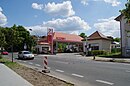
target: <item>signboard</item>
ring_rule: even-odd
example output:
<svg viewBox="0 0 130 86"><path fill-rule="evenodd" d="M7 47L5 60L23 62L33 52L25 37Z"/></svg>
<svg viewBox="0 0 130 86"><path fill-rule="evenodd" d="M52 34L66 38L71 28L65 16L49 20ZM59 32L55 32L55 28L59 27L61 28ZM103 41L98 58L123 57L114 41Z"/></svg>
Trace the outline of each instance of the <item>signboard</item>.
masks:
<svg viewBox="0 0 130 86"><path fill-rule="evenodd" d="M48 43L52 43L53 39L53 29L50 29L50 27L47 31L47 37Z"/></svg>
<svg viewBox="0 0 130 86"><path fill-rule="evenodd" d="M57 40L65 40L67 38L61 37L56 37Z"/></svg>

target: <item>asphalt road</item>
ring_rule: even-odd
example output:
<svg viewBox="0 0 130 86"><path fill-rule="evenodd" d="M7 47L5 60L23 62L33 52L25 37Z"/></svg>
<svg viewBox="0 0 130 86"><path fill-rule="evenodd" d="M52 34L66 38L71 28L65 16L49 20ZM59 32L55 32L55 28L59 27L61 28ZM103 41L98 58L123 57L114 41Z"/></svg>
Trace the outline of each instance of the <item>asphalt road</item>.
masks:
<svg viewBox="0 0 130 86"><path fill-rule="evenodd" d="M40 68L43 68L43 57L46 56L48 57L48 65L50 69L51 73L52 74L58 77L74 83L75 83L80 86L130 86L130 64L120 63L105 62L93 61L86 58L88 57L83 57L79 55L75 54L60 54L56 55L41 55L35 56L35 59L33 60L18 60L16 59L14 60L24 64L29 65ZM17 54L14 54L14 58L17 58ZM9 55L4 57L8 57L7 58L11 56L9 53Z"/></svg>

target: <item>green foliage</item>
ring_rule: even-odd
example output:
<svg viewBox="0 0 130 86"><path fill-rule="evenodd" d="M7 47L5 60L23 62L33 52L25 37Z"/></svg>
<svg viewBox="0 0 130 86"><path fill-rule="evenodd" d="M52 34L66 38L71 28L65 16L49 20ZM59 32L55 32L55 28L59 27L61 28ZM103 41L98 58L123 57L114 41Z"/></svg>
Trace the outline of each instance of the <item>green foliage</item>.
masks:
<svg viewBox="0 0 130 86"><path fill-rule="evenodd" d="M4 28L5 27L0 27L0 46L3 46L7 51L11 51L11 47L13 46L14 51L19 51L24 49L24 45L26 42L27 48L27 50L31 50L32 48L36 43L34 39L30 34L29 31L27 31L23 26L19 26L13 25L15 26L8 28L10 27L6 27Z"/></svg>
<svg viewBox="0 0 130 86"><path fill-rule="evenodd" d="M87 37L85 33L81 33L79 36L83 38L86 38Z"/></svg>
<svg viewBox="0 0 130 86"><path fill-rule="evenodd" d="M130 21L130 0L127 0L127 3L125 5L126 8L122 10L120 10L121 14L123 14L127 20L127 22Z"/></svg>
<svg viewBox="0 0 130 86"><path fill-rule="evenodd" d="M121 52L121 49L119 48L113 48L111 51L111 53L116 53Z"/></svg>
<svg viewBox="0 0 130 86"><path fill-rule="evenodd" d="M107 55L109 52L101 50L93 50L88 52L90 53L88 54L95 55Z"/></svg>
<svg viewBox="0 0 130 86"><path fill-rule="evenodd" d="M118 42L120 42L120 38L116 37L118 38L114 38L113 41Z"/></svg>

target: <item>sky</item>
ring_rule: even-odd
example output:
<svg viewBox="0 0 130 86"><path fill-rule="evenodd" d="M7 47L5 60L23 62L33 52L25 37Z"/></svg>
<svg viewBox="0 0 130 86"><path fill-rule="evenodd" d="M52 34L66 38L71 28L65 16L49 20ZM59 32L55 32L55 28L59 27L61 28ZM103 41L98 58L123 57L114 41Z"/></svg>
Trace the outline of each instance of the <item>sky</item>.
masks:
<svg viewBox="0 0 130 86"><path fill-rule="evenodd" d="M71 34L75 34L79 35L80 33L84 33L88 36L95 32L96 31L98 31L107 36L118 37L120 37L120 23L114 20L117 16L121 15L120 14L119 10L123 10L121 9L125 8L125 2L126 4L127 0L0 0L0 26L5 27L11 27L15 24L24 26L32 35L42 36L47 34L47 28L51 28L55 30L53 31L57 31ZM32 29L32 31L28 30L31 29Z"/></svg>

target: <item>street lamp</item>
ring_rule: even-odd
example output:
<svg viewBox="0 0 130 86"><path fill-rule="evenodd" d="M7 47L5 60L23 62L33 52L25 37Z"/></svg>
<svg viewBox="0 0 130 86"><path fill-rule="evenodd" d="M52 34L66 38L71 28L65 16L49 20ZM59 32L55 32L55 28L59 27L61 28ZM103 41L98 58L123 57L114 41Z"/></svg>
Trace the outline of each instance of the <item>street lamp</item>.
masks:
<svg viewBox="0 0 130 86"><path fill-rule="evenodd" d="M39 39L38 34L35 32L37 38L36 41L36 47L37 45L36 50L37 55L38 54L38 50L37 46L38 48L38 43ZM30 29L28 30L32 31L34 30Z"/></svg>

